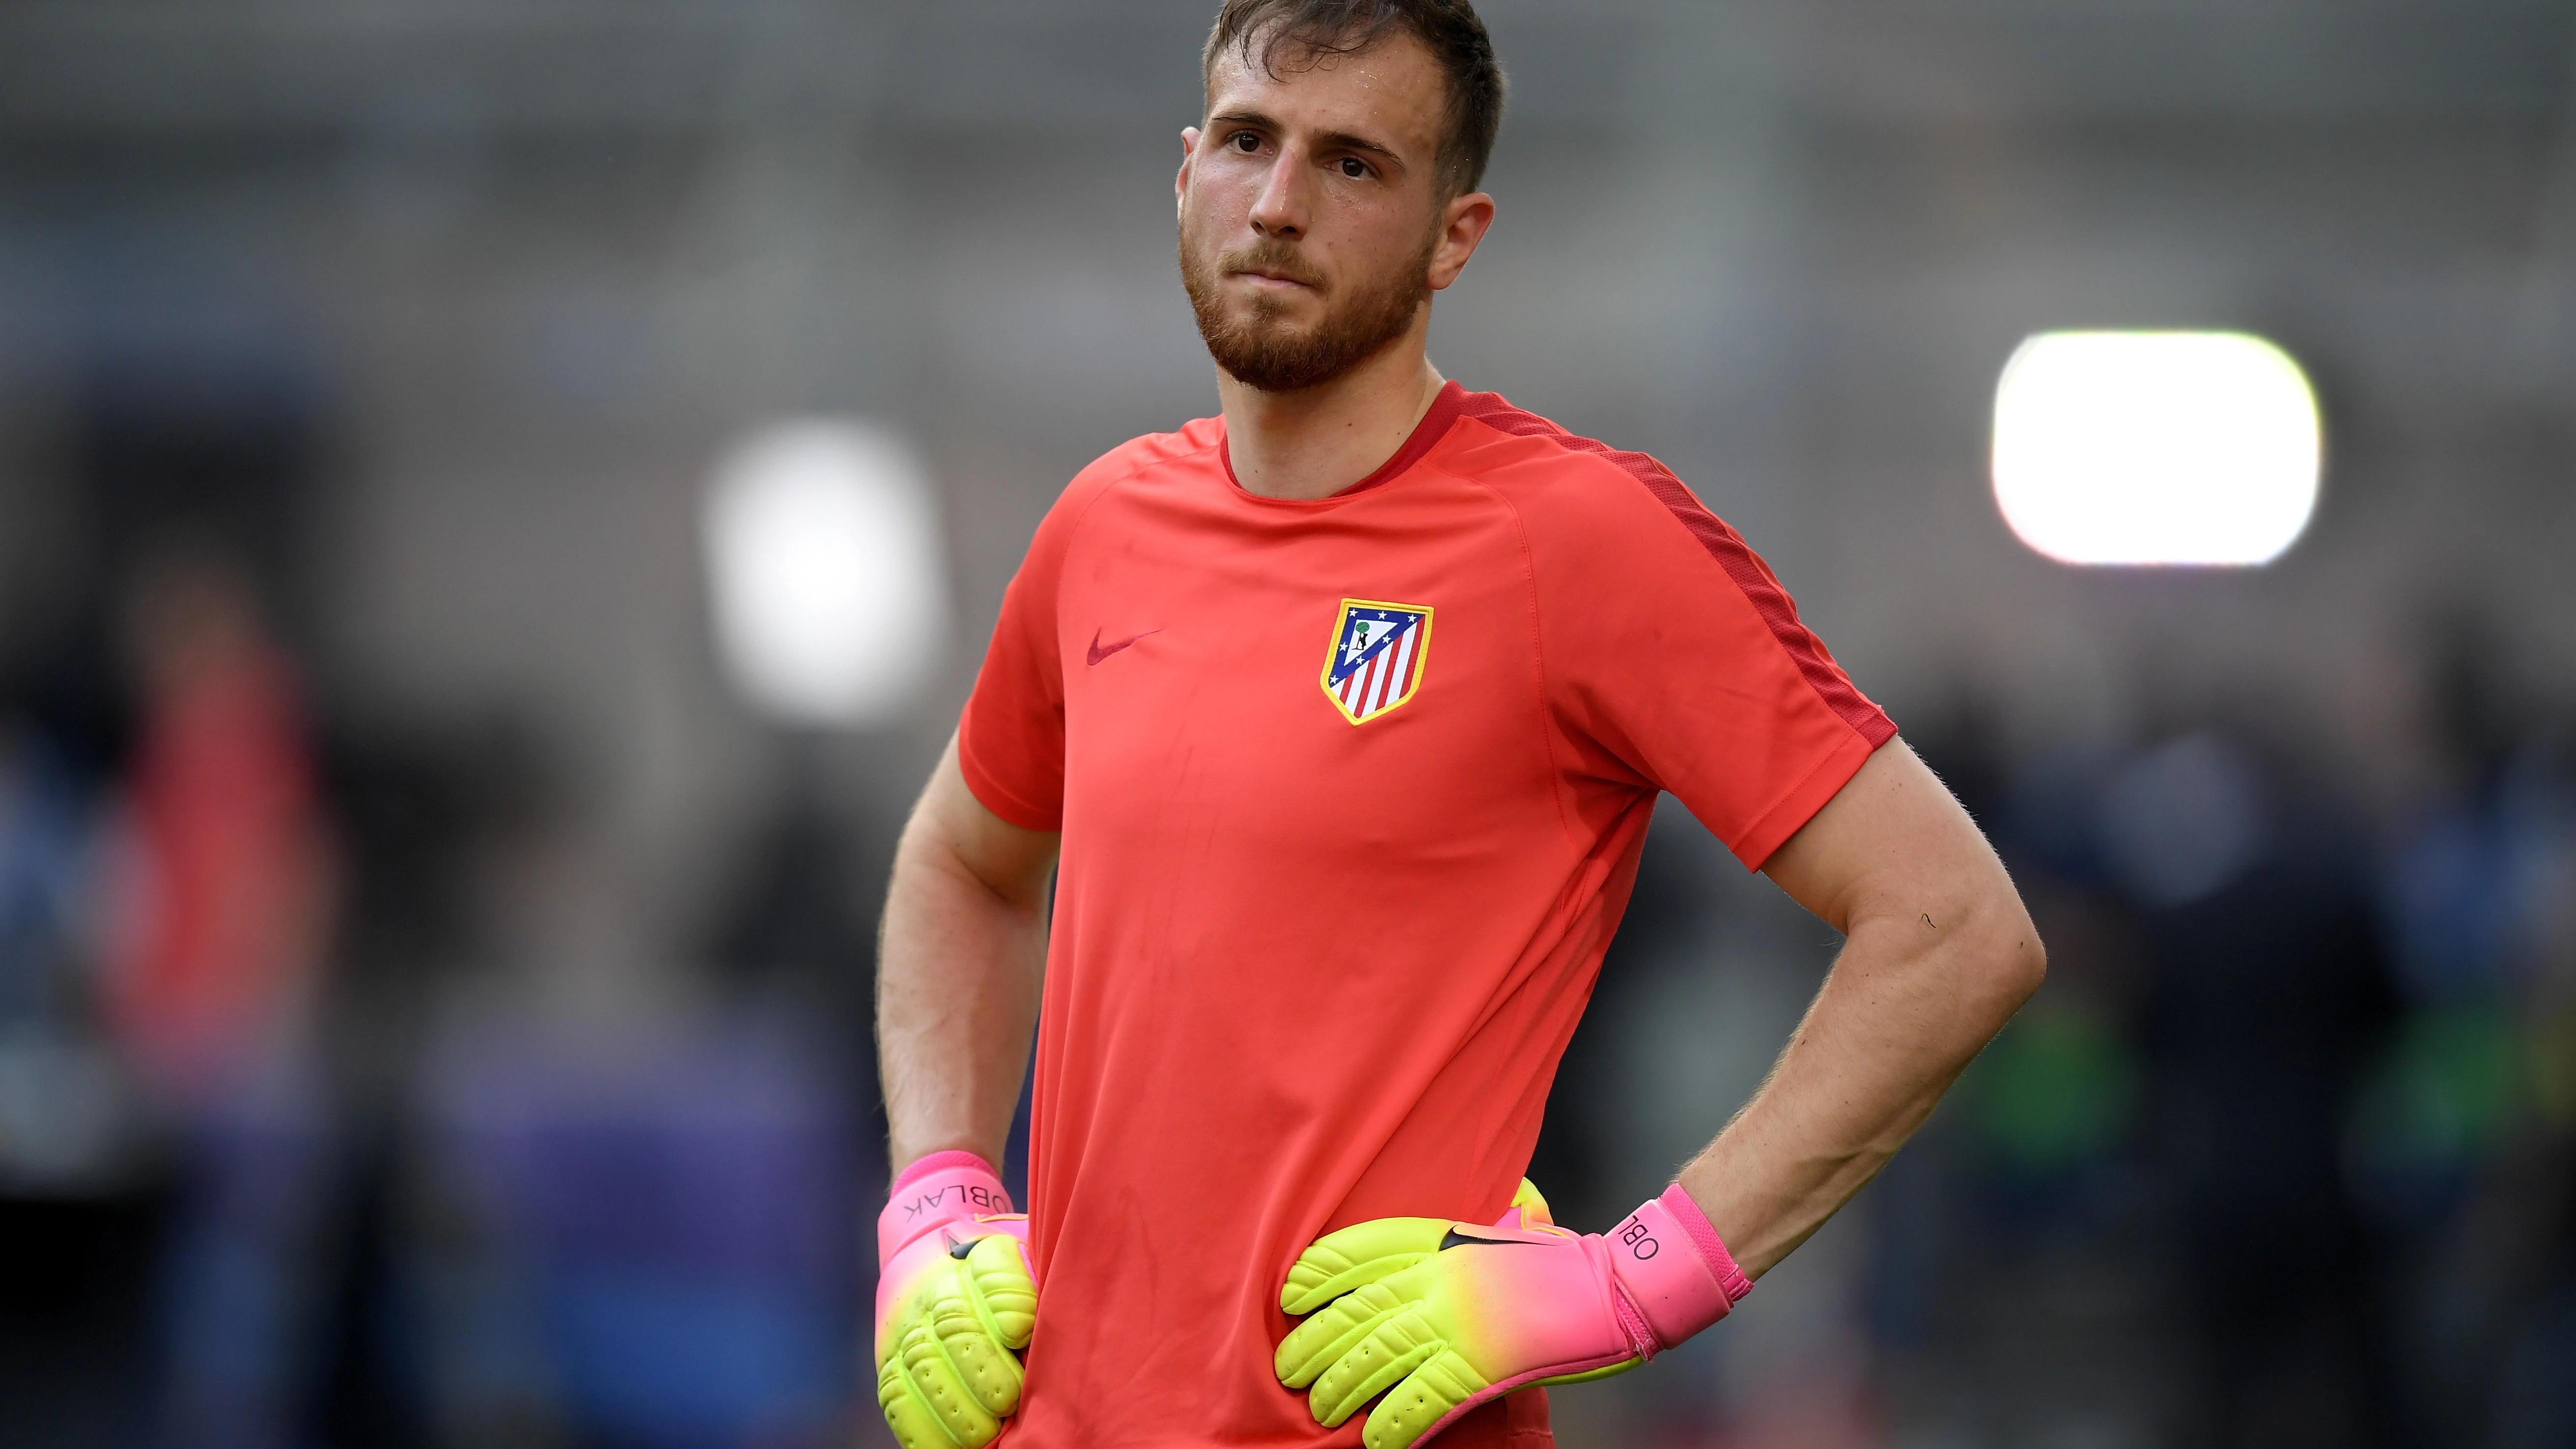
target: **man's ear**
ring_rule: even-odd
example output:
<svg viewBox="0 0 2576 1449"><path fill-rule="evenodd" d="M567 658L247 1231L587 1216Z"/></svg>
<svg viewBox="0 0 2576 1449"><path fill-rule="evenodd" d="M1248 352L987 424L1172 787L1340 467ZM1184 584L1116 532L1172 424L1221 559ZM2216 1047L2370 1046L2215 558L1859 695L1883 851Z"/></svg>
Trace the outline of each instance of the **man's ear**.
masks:
<svg viewBox="0 0 2576 1449"><path fill-rule="evenodd" d="M1183 128L1181 133L1182 149L1182 159L1175 181L1176 209L1185 202L1190 163L1201 135L1200 129L1194 126Z"/></svg>
<svg viewBox="0 0 2576 1449"><path fill-rule="evenodd" d="M1441 231L1431 259L1427 277L1428 286L1435 291L1444 289L1456 281L1494 220L1496 207L1489 193L1473 192L1454 197L1441 208Z"/></svg>

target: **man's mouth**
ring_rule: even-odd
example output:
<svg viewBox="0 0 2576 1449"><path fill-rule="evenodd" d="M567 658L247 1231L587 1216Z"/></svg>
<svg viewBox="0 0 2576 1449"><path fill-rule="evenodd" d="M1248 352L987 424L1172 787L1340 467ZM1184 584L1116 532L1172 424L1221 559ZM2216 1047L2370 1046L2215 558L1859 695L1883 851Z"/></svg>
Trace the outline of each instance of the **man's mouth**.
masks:
<svg viewBox="0 0 2576 1449"><path fill-rule="evenodd" d="M1248 248L1219 259L1220 272L1226 278L1243 280L1261 292L1303 289L1321 293L1324 289L1322 277L1304 263L1302 258L1282 254L1284 249Z"/></svg>
<svg viewBox="0 0 2576 1449"><path fill-rule="evenodd" d="M1235 277L1247 278L1260 285L1280 287L1295 287L1313 289L1318 285L1309 279L1281 271L1257 268L1243 268L1232 273Z"/></svg>

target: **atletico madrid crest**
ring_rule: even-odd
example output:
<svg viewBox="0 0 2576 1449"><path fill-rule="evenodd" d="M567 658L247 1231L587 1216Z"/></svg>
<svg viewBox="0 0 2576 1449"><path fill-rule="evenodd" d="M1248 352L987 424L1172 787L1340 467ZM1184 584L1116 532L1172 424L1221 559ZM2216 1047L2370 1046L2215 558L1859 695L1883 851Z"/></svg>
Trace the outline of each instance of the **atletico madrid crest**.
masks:
<svg viewBox="0 0 2576 1449"><path fill-rule="evenodd" d="M1432 607L1352 599L1342 600L1330 652L1321 677L1321 688L1347 720L1356 726L1386 713L1408 701L1419 688L1425 665L1433 612Z"/></svg>

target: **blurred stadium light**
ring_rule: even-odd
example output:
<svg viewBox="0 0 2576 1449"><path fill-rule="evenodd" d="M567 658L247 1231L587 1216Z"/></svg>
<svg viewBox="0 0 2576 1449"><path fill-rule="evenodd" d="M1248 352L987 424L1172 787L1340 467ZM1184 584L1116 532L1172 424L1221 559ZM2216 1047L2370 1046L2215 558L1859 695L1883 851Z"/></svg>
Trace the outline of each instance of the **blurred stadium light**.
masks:
<svg viewBox="0 0 2576 1449"><path fill-rule="evenodd" d="M873 424L848 419L804 418L774 422L751 433L722 458L705 504L704 536L717 638L731 677L753 707L785 724L813 727L860 727L893 722L910 709L935 665L949 628L948 587L936 497L917 456L903 440Z"/></svg>
<svg viewBox="0 0 2576 1449"><path fill-rule="evenodd" d="M2277 346L2256 336L2219 332L2064 332L2032 335L2009 358L1997 389L1992 476L1998 505L2016 537L2051 559L2083 565L2262 565L2281 554L2304 530L2317 498L2320 444L2314 397L2299 366Z"/></svg>

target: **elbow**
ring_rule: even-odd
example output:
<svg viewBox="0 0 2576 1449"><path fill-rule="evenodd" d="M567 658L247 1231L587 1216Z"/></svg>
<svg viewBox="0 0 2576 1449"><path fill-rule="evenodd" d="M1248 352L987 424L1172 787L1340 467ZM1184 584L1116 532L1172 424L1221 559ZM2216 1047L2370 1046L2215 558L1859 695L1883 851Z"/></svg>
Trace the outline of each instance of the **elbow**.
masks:
<svg viewBox="0 0 2576 1449"><path fill-rule="evenodd" d="M2044 981L2047 970L2047 959L2045 947L2034 927L2030 926L2025 915L2025 930L2013 947L2014 969L2017 974L2017 1002L2026 1001L2036 992Z"/></svg>
<svg viewBox="0 0 2576 1449"><path fill-rule="evenodd" d="M1991 986L2004 1018L2019 1009L2042 985L2047 971L2046 948L2018 894L2006 887L1989 918L1994 922L1983 954L1988 963Z"/></svg>
<svg viewBox="0 0 2576 1449"><path fill-rule="evenodd" d="M2046 974L2046 950L2025 906L2009 883L1999 883L1962 896L1957 912L1964 928L1951 938L1944 953L1958 998L1976 1017L1991 1021L1991 1029L1998 1029L2040 988Z"/></svg>

